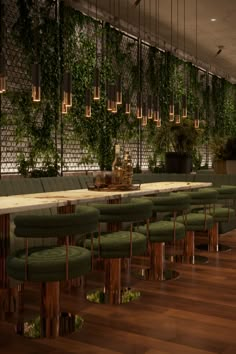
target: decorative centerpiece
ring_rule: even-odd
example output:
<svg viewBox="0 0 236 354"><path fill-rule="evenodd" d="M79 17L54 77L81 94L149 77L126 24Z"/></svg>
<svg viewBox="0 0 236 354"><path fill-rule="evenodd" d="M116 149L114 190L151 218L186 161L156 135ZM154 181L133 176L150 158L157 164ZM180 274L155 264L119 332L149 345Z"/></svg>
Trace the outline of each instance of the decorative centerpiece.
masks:
<svg viewBox="0 0 236 354"><path fill-rule="evenodd" d="M135 184L137 185L132 184L133 176L133 166L131 157L129 151L125 152L123 160L120 155L120 145L116 144L115 147L115 158L112 165L112 172L103 172L96 173L96 175L93 186L88 186L88 189L97 190L135 190L140 189L140 184Z"/></svg>

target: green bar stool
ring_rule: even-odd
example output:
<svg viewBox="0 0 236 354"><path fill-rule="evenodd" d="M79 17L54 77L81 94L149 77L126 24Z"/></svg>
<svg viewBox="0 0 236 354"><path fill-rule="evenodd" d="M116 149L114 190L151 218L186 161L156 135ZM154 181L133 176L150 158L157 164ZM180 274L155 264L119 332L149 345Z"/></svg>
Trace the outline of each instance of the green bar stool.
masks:
<svg viewBox="0 0 236 354"><path fill-rule="evenodd" d="M184 220L181 216L177 217L177 221L181 222L185 225L186 229L186 238L185 257L185 262L194 264L199 263L206 263L208 260L208 258L203 256L195 255L195 232L207 233L209 241L209 245L214 242L214 218L210 213L214 211L217 199L218 193L216 189L210 188L202 188L197 191L189 192L188 194L191 199L191 205L192 209L191 213L187 214Z"/></svg>
<svg viewBox="0 0 236 354"><path fill-rule="evenodd" d="M99 234L97 238L91 239L87 239L85 242L85 247L91 249L93 255L104 260L104 269L105 273L104 286L104 302L111 304L118 304L122 303L121 272L121 259L127 258L131 259L132 256L143 255L147 248L147 237L141 233L133 231L133 223L148 220L152 215L152 202L144 198L138 198L134 201L121 204L90 204L99 210L100 214L99 219L100 223L108 223L110 226L109 230L112 230L112 225L114 225L114 231L103 234ZM118 230L118 226L122 223L130 223L129 231L123 230Z"/></svg>
<svg viewBox="0 0 236 354"><path fill-rule="evenodd" d="M40 326L41 337L57 337L60 332L60 282L80 277L91 271L91 252L85 248L69 245L68 241L69 237L76 236L80 227L81 219L75 214L67 214L65 215L23 215L15 217L15 236L25 238L25 249L17 251L9 256L7 260L7 272L9 276L16 280L24 282L28 281L33 282L39 282L41 285ZM66 239L65 245L60 246L28 248L28 238L47 238L52 237ZM94 210L94 211L98 218L98 212Z"/></svg>
<svg viewBox="0 0 236 354"><path fill-rule="evenodd" d="M152 280L167 280L177 278L179 274L173 270L165 270L165 245L170 242L174 244L174 249L171 258L172 260L176 254L176 247L178 243L182 246L182 243L185 238L185 226L181 223L177 222L177 215L181 214L183 217L190 207L190 197L185 193L170 193L169 195L159 196L150 198L153 204L153 211L156 213L167 213L171 214L172 220L162 220L155 222L149 224L148 233L148 238L149 248L148 248L150 260L150 269L145 271L145 279ZM145 226L140 226L136 229L145 234Z"/></svg>

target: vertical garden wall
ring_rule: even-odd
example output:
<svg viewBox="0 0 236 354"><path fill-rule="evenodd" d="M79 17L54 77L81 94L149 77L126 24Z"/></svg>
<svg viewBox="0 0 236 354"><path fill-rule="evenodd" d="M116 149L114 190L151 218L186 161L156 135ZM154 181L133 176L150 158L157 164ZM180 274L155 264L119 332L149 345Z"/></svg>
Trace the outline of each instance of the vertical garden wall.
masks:
<svg viewBox="0 0 236 354"><path fill-rule="evenodd" d="M107 23L93 19L71 8L64 6L64 2L46 0L38 3L31 0L6 0L4 19L5 34L4 45L7 73L7 92L0 96L1 138L1 147L0 160L1 174L19 172L26 176L53 175L85 169L110 169L114 154L114 144L119 141L123 150L130 149L135 166L143 168L153 167L162 159L165 152L172 148L170 134L174 123L169 122L168 110L171 92L174 92L175 101L181 101L185 88L187 88L188 104L188 120L193 123L196 106L200 108L201 145L207 144L213 135L227 135L229 131L236 134L235 111L235 86L225 80L211 75L198 69L190 63L185 63L169 53L142 43L141 60L138 62L138 40L116 30ZM148 121L147 127L143 127L135 112L139 75L141 75L143 97L154 96L159 91L162 126L158 129L152 119ZM132 113L126 116L124 105L118 106L118 112L114 114L107 111L107 91L108 83L115 83L120 74L122 78L123 97L124 101L128 93L131 98ZM94 71L96 60L96 42L97 44L97 61L101 76L101 100L92 102L92 114L90 118L85 118L85 99L86 89L92 88ZM67 71L72 72L72 81L73 103L67 114L61 114L61 90L63 73ZM37 61L41 64L41 88L42 98L41 102L31 102L31 64Z"/></svg>

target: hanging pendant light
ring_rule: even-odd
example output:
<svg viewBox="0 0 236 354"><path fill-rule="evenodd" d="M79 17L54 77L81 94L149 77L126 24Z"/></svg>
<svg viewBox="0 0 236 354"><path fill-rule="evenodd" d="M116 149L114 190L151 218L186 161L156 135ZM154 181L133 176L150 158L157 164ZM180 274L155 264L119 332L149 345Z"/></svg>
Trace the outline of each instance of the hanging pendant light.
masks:
<svg viewBox="0 0 236 354"><path fill-rule="evenodd" d="M172 91L170 95L169 110L169 121L174 121L174 93L173 88L172 86ZM173 0L171 0L171 12L170 10L171 16L171 34L171 56L172 54L173 37Z"/></svg>
<svg viewBox="0 0 236 354"><path fill-rule="evenodd" d="M194 127L196 129L198 129L200 124L199 115L199 110L196 106L195 112Z"/></svg>
<svg viewBox="0 0 236 354"><path fill-rule="evenodd" d="M184 0L184 35L183 33L184 41L184 76L185 92L182 97L182 118L187 118L187 98L186 77L186 8L185 1L187 0Z"/></svg>
<svg viewBox="0 0 236 354"><path fill-rule="evenodd" d="M142 119L142 96L141 92L138 92L137 97L137 111L136 115L137 119Z"/></svg>
<svg viewBox="0 0 236 354"><path fill-rule="evenodd" d="M136 115L137 119L142 119L142 102L141 83L141 48L142 42L140 36L140 17L141 13L140 2L139 4L139 10L138 14L139 14L138 18L139 28L138 49L138 59L137 57L138 63L138 91L137 96L136 111Z"/></svg>
<svg viewBox="0 0 236 354"><path fill-rule="evenodd" d="M152 97L150 94L148 97L148 104L147 113L148 119L152 119L153 117L153 112L152 101Z"/></svg>
<svg viewBox="0 0 236 354"><path fill-rule="evenodd" d="M6 80L5 63L4 56L2 51L4 34L3 27L4 10L4 6L1 0L0 1L0 94L4 93L6 90Z"/></svg>
<svg viewBox="0 0 236 354"><path fill-rule="evenodd" d="M96 29L95 27L96 35L96 64L94 72L94 76L93 91L93 99L97 101L98 100L100 100L100 74L98 66L98 33L98 28L97 9L97 0L96 1Z"/></svg>
<svg viewBox="0 0 236 354"><path fill-rule="evenodd" d="M117 113L117 109L116 94L117 91L116 86L117 85L113 84L111 86L111 104L112 108L111 112L113 113Z"/></svg>
<svg viewBox="0 0 236 354"><path fill-rule="evenodd" d="M196 50L195 48L196 54L196 67L195 84L195 93L197 99L197 94L198 94L197 90L198 74L198 39L198 4L197 0L196 0L195 4L196 10ZM195 114L194 125L195 129L198 129L199 127L199 109L197 105L195 109Z"/></svg>
<svg viewBox="0 0 236 354"><path fill-rule="evenodd" d="M86 95L85 110L85 116L88 118L92 117L91 116L91 91L90 89L86 89Z"/></svg>
<svg viewBox="0 0 236 354"><path fill-rule="evenodd" d="M143 115L142 116L142 126L146 126L147 124L148 115L147 112L147 107L146 102L143 102L143 106L142 111Z"/></svg>
<svg viewBox="0 0 236 354"><path fill-rule="evenodd" d="M180 124L181 120L180 119L180 107L179 102L176 103L175 118L175 122L177 125Z"/></svg>
<svg viewBox="0 0 236 354"><path fill-rule="evenodd" d="M41 99L41 68L39 63L36 63L32 64L32 98L34 102L39 102Z"/></svg>
<svg viewBox="0 0 236 354"><path fill-rule="evenodd" d="M99 100L100 98L100 75L98 67L96 67L94 71L94 75L93 92L93 99L95 100Z"/></svg>
<svg viewBox="0 0 236 354"><path fill-rule="evenodd" d="M72 105L72 76L70 72L66 72L64 73L63 84L63 101L64 103L67 107L71 107Z"/></svg>
<svg viewBox="0 0 236 354"><path fill-rule="evenodd" d="M131 113L131 109L130 96L128 90L126 96L125 110L125 114L129 115Z"/></svg>
<svg viewBox="0 0 236 354"><path fill-rule="evenodd" d="M6 80L5 67L5 63L4 58L2 53L0 53L0 94L6 92Z"/></svg>
<svg viewBox="0 0 236 354"><path fill-rule="evenodd" d="M170 98L169 113L169 121L174 121L174 95L172 92Z"/></svg>
<svg viewBox="0 0 236 354"><path fill-rule="evenodd" d="M187 97L188 96L184 95L182 97L182 118L187 118Z"/></svg>
<svg viewBox="0 0 236 354"><path fill-rule="evenodd" d="M120 74L117 80L116 89L116 101L117 105L121 105L122 103L122 84L121 77Z"/></svg>

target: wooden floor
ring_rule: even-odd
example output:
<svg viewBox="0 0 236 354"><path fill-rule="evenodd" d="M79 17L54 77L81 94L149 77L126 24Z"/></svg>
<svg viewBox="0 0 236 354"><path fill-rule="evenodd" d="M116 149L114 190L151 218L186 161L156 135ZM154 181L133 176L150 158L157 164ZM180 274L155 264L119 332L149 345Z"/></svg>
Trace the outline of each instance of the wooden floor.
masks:
<svg viewBox="0 0 236 354"><path fill-rule="evenodd" d="M204 265L175 265L181 275L179 279L166 282L155 282L132 279L132 286L142 291L142 297L138 300L129 304L118 306L92 304L82 299L82 293L62 294L62 309L81 314L84 318L85 322L82 330L67 337L54 340L31 340L15 335L14 326L10 323L0 322L0 354L21 353L32 353L36 354L49 353L61 354L72 353L95 354L162 354L166 353L177 354L202 354L213 353L236 354L236 232L231 232L222 238L222 242L232 246L232 251L218 254L209 254L209 263ZM37 312L39 307L38 291L30 287L26 292L26 305L28 313ZM90 276L87 285L89 289L101 284L101 274L96 273Z"/></svg>

